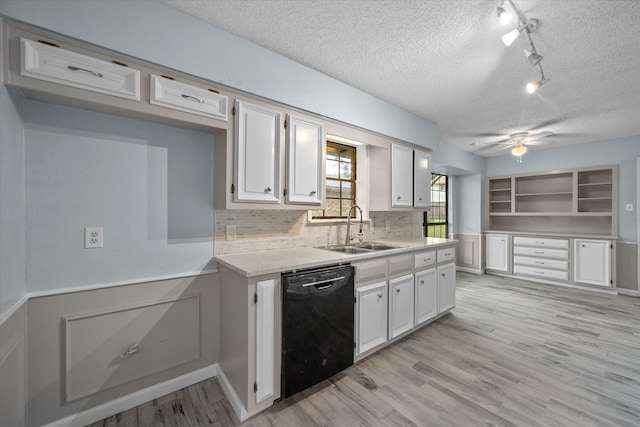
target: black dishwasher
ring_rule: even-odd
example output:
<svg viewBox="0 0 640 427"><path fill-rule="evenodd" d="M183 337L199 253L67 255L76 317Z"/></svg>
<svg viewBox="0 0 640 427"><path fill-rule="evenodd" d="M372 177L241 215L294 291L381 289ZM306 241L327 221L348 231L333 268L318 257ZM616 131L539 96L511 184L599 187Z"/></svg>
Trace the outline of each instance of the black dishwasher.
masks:
<svg viewBox="0 0 640 427"><path fill-rule="evenodd" d="M328 378L353 364L354 344L354 271L353 266L345 265L283 274L282 278L283 290L282 395L286 398Z"/></svg>

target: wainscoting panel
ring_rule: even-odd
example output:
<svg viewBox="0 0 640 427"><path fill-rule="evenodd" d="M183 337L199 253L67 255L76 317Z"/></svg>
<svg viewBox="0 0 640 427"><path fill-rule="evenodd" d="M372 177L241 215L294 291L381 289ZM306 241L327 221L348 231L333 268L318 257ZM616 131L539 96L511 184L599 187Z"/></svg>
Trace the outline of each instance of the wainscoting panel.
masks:
<svg viewBox="0 0 640 427"><path fill-rule="evenodd" d="M66 358L66 402L70 401L198 359L200 354L199 295L124 308L117 308L102 312L65 317Z"/></svg>
<svg viewBox="0 0 640 427"><path fill-rule="evenodd" d="M26 399L25 342L26 316L26 304L19 309L0 326L0 425L20 427L25 425Z"/></svg>
<svg viewBox="0 0 640 427"><path fill-rule="evenodd" d="M459 240L457 251L456 265L459 270L477 273L481 273L481 249L482 236L473 234L454 234L452 238Z"/></svg>

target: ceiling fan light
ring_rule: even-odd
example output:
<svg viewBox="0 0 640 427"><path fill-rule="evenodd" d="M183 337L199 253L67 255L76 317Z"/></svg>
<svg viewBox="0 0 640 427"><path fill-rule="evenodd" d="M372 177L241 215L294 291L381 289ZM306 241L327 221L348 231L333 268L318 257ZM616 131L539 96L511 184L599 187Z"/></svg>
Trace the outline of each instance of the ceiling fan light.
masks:
<svg viewBox="0 0 640 427"><path fill-rule="evenodd" d="M527 152L527 147L523 144L517 144L511 151L512 155L517 156L521 156Z"/></svg>
<svg viewBox="0 0 640 427"><path fill-rule="evenodd" d="M512 15L506 11L503 5L497 7L497 15L500 21L500 24L503 26L507 25L511 20L512 19Z"/></svg>
<svg viewBox="0 0 640 427"><path fill-rule="evenodd" d="M507 33L502 36L502 40L503 42L506 46L510 46L520 34L522 30L520 29L513 29Z"/></svg>
<svg viewBox="0 0 640 427"><path fill-rule="evenodd" d="M543 58L543 56L538 54L532 50L526 49L524 49L525 56L526 56L530 63L533 67L537 66L539 63Z"/></svg>

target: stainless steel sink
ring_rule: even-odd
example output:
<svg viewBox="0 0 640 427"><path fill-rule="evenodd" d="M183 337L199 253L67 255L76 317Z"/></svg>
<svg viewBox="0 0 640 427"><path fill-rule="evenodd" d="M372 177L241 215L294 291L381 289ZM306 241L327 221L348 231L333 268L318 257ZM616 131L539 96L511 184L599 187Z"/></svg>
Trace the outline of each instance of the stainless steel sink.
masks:
<svg viewBox="0 0 640 427"><path fill-rule="evenodd" d="M399 246L393 246L382 243L368 242L365 242L352 245L341 245L327 246L317 247L320 249L330 250L331 251L352 254L366 253L400 248Z"/></svg>

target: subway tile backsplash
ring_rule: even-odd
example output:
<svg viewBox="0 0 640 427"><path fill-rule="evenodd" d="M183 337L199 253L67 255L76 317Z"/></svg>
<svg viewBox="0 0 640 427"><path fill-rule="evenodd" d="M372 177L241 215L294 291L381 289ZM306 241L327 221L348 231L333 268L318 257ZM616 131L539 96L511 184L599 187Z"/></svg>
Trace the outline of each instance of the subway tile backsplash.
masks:
<svg viewBox="0 0 640 427"><path fill-rule="evenodd" d="M308 222L306 211L230 210L217 210L215 214L215 255L266 251L276 249L289 249L299 247L311 247L336 244L345 242L346 223L321 224ZM421 236L422 230L422 212L369 212L374 225L372 231L370 223L365 223L363 230L365 240L404 239ZM235 226L235 239L227 240L227 225ZM352 234L357 234L359 219L352 221ZM390 220L390 230L385 230L385 223Z"/></svg>

